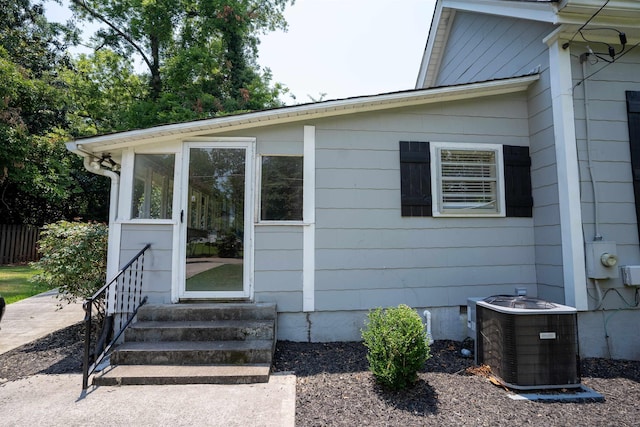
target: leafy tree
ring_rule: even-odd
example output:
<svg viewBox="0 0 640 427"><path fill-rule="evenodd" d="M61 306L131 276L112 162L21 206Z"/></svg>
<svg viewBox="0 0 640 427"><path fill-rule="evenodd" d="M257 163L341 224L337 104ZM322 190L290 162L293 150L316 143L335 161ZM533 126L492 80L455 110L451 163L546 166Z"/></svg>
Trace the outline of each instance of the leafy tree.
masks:
<svg viewBox="0 0 640 427"><path fill-rule="evenodd" d="M161 123L177 122L229 112L267 108L280 105L278 98L285 89L279 85L271 86L271 74L267 71L261 71L256 63L258 35L266 31L287 27L282 12L290 0L126 0L115 2L104 0L72 0L72 8L80 19L101 22L105 26L94 35L93 42L96 50L111 49L123 58L139 57L147 70L148 93L138 102L133 102L127 114L130 120L128 126L134 128L145 127Z"/></svg>
<svg viewBox="0 0 640 427"><path fill-rule="evenodd" d="M73 39L74 33L56 24L49 24L44 17L41 4L32 5L29 0L0 0L0 139L2 146L0 153L0 217L4 222L15 223L41 224L63 218L80 215L88 205L88 199L83 197L83 187L77 178L84 179L79 160L64 149L68 126L67 115L69 107L64 84L59 73L71 64L65 52L66 42ZM99 188L99 185L89 185L85 188Z"/></svg>
<svg viewBox="0 0 640 427"><path fill-rule="evenodd" d="M74 108L68 116L73 134L77 136L86 136L130 129L133 121L129 116L131 106L146 96L147 88L143 78L135 73L131 60L120 56L111 50L103 49L89 55L82 54L74 60L72 68L64 71L62 77L68 90L68 99Z"/></svg>

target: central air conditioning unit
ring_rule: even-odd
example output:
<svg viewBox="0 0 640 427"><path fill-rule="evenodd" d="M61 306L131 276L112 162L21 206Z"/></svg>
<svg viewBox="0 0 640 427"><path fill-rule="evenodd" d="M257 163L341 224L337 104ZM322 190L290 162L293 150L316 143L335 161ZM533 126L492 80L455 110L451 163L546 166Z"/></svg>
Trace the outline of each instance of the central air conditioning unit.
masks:
<svg viewBox="0 0 640 427"><path fill-rule="evenodd" d="M508 387L521 390L575 388L581 387L580 383L577 326L577 312L574 308L524 296L514 296L498 295L476 301L475 325L476 333L476 364L487 364L496 376Z"/></svg>

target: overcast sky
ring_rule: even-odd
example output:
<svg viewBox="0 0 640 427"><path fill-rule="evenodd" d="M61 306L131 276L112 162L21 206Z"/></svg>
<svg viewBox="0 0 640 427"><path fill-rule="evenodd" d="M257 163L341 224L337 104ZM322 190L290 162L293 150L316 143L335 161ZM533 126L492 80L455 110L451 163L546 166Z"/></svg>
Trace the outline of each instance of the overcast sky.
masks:
<svg viewBox="0 0 640 427"><path fill-rule="evenodd" d="M323 93L325 100L390 92L414 88L432 17L435 0L297 0L294 5L287 8L285 15L289 28L287 32L279 31L262 36L258 62L261 66L270 68L273 74L273 80L285 84L296 97L283 99L289 104L311 102L310 96L318 100ZM68 14L61 8L47 2L47 15L50 20L66 21Z"/></svg>

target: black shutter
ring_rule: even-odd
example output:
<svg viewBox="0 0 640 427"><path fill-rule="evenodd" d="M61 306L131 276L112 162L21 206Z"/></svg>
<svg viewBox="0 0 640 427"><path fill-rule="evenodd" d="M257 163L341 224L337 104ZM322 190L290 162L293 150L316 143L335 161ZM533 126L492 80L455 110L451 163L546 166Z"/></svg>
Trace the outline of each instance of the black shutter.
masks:
<svg viewBox="0 0 640 427"><path fill-rule="evenodd" d="M531 164L528 147L503 145L505 184L506 217L532 217L533 202L530 170Z"/></svg>
<svg viewBox="0 0 640 427"><path fill-rule="evenodd" d="M640 234L640 92L634 91L627 91L626 96L628 117L629 135L631 160L632 174L635 202L638 229Z"/></svg>
<svg viewBox="0 0 640 427"><path fill-rule="evenodd" d="M432 216L431 181L429 142L400 141L400 161L401 183L401 216Z"/></svg>

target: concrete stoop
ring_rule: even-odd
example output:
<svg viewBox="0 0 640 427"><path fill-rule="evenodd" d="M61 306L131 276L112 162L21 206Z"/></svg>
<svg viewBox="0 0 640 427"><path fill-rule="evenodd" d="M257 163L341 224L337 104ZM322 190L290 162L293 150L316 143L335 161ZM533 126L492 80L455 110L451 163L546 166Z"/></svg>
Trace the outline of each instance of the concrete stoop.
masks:
<svg viewBox="0 0 640 427"><path fill-rule="evenodd" d="M93 378L94 385L163 384L242 384L268 382L276 337L276 304L227 303L221 304L198 303L200 304L146 305L140 308L136 322L125 331L123 344L119 345L110 356L111 366Z"/></svg>

